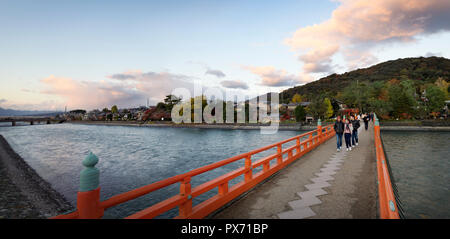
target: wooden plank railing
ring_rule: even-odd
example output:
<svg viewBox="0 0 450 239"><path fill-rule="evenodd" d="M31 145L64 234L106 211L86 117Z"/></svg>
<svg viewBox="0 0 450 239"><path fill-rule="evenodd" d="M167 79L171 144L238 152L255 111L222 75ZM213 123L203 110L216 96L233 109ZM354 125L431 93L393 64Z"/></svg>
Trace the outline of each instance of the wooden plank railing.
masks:
<svg viewBox="0 0 450 239"><path fill-rule="evenodd" d="M96 185L88 185L78 192L77 203L77 211L52 218L57 219L102 218L104 210L117 205L142 196L177 183L181 184L179 194L153 205L143 210L126 217L128 219L146 219L153 218L176 207L179 207L179 214L176 218L202 218L210 214L255 186L262 181L280 170L335 135L332 125L322 127L319 120L319 124L317 129L282 141L208 165L195 169L189 172L171 177L112 197L104 201L100 201L99 193L101 189ZM244 166L213 179L191 189L191 179L196 176L240 160L245 160ZM195 206L192 205L192 200L214 188L218 188L218 193ZM276 153L257 160L253 160L254 155L274 148L278 149ZM230 181L242 175L244 175L243 180L230 187ZM283 144L295 142L295 145L283 149ZM82 163L92 168L95 163L85 164L86 160ZM89 177L91 178L98 177L98 174L92 173ZM261 167L263 168L254 174L254 169ZM83 171L80 180L83 180ZM270 163L276 159L276 163ZM300 139L307 137L304 141ZM283 157L286 153L288 157Z"/></svg>

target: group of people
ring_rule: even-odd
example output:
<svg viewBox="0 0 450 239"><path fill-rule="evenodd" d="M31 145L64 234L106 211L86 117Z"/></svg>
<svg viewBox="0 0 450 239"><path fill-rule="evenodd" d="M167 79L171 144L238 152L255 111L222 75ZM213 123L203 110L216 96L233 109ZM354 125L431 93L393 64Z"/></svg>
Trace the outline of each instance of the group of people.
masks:
<svg viewBox="0 0 450 239"><path fill-rule="evenodd" d="M347 118L341 119L341 116L337 116L337 119L334 125L334 129L336 133L337 139L337 151L340 152L342 148L342 137L344 136L346 148L346 151L351 151L354 147L358 146L358 130L360 126L360 120L363 119L365 126L365 130L369 129L368 128L368 122L373 118L372 114L362 115L351 115Z"/></svg>

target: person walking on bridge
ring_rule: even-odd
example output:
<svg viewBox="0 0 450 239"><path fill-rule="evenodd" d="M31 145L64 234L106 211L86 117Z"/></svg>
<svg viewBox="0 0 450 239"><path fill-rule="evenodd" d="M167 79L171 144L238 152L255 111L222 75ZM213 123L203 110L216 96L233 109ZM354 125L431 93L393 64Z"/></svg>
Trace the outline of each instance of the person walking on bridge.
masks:
<svg viewBox="0 0 450 239"><path fill-rule="evenodd" d="M337 151L340 152L342 145L342 138L344 130L344 124L341 120L341 117L339 116L338 115L336 121L334 125L334 129L336 133L337 145Z"/></svg>
<svg viewBox="0 0 450 239"><path fill-rule="evenodd" d="M344 135L346 146L346 151L351 151L352 147L351 142L351 137L353 129L351 122L347 119L345 119L344 130Z"/></svg>
<svg viewBox="0 0 450 239"><path fill-rule="evenodd" d="M368 129L368 127L369 119L367 114L364 114L363 119L365 127L366 132Z"/></svg>
<svg viewBox="0 0 450 239"><path fill-rule="evenodd" d="M352 118L354 117L350 118L353 120L351 122L353 127L352 134L352 146L354 147L358 145L358 128L360 127L360 123L358 118Z"/></svg>

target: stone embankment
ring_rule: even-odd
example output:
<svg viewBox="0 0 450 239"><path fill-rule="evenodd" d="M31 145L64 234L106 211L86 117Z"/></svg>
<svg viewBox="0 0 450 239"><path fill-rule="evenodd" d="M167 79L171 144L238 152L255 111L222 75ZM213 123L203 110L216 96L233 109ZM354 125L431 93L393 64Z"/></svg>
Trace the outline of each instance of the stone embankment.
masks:
<svg viewBox="0 0 450 239"><path fill-rule="evenodd" d="M44 180L13 150L5 139L0 134L0 219L16 219L39 218L46 218L60 214L69 211L73 209L72 205L59 193L53 189L49 183Z"/></svg>

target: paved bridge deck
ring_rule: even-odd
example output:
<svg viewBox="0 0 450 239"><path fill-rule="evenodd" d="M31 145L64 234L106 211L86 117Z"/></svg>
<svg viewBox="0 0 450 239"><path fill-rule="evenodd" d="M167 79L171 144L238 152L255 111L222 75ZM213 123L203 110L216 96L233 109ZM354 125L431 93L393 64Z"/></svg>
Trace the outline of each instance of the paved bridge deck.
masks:
<svg viewBox="0 0 450 239"><path fill-rule="evenodd" d="M351 151L345 152L345 140L341 152L336 152L336 141L334 137L291 164L269 180L248 193L247 195L232 203L221 211L212 216L212 218L250 218L254 219L265 218L290 218L294 219L309 218L377 218L377 191L376 158L374 144L374 130L371 124L366 132L363 124L359 131L359 144Z"/></svg>

